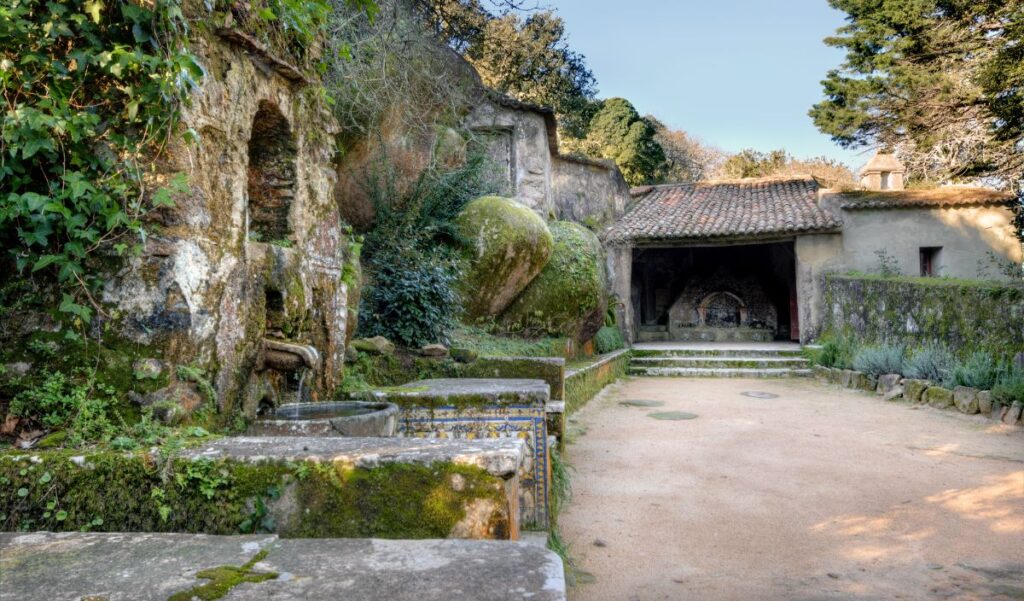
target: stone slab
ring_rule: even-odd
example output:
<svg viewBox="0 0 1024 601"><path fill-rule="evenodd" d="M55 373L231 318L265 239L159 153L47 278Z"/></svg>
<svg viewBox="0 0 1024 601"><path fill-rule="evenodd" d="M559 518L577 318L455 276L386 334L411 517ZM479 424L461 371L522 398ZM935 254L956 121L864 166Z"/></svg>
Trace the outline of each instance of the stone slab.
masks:
<svg viewBox="0 0 1024 601"><path fill-rule="evenodd" d="M498 477L509 478L516 474L524 462L526 449L522 440L507 438L500 438L481 440L457 440L390 438L355 438L333 437L312 438L286 437L230 437L217 440L200 447L183 451L185 457L231 458L256 462L265 460L288 461L344 462L360 468L370 468L389 463L410 463L428 465L438 462L448 462L479 467Z"/></svg>
<svg viewBox="0 0 1024 601"><path fill-rule="evenodd" d="M466 365L463 374L468 377L483 378L542 379L549 383L550 391L550 398L555 401L564 400L566 371L566 360L561 357L512 357L484 356Z"/></svg>
<svg viewBox="0 0 1024 601"><path fill-rule="evenodd" d="M553 552L533 544L510 542L439 540L311 539L280 539L273 535L237 536L215 536L172 534L50 533L13 534L0 532L0 601L69 601L89 598L110 601L161 601L211 582L197 577L198 572L224 566L244 566L264 550L267 555L251 567L251 574L277 575L261 582L244 582L227 590L224 601L343 599L347 601L446 601L454 599L561 601L566 597L562 562Z"/></svg>
<svg viewBox="0 0 1024 601"><path fill-rule="evenodd" d="M433 379L411 382L396 388L373 392L374 396L401 404L418 403L439 405L460 405L466 403L486 405L538 405L542 407L550 400L550 386L546 381L537 379L450 378L452 379Z"/></svg>

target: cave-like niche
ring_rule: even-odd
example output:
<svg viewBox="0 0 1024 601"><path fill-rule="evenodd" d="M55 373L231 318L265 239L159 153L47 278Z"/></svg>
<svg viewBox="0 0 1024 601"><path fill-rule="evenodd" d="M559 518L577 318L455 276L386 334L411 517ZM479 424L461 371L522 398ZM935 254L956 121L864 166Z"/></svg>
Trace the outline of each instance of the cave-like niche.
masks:
<svg viewBox="0 0 1024 601"><path fill-rule="evenodd" d="M275 242L289 240L291 229L289 225L289 215L296 187L296 146L289 123L275 104L262 100L253 121L252 131L248 146L248 203L249 239L260 242Z"/></svg>

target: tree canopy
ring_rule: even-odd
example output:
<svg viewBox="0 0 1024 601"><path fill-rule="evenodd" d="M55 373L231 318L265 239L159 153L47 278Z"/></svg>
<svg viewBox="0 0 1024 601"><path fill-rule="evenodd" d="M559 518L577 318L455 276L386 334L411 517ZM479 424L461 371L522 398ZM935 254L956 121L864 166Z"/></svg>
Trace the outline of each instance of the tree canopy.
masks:
<svg viewBox="0 0 1024 601"><path fill-rule="evenodd" d="M1024 0L828 0L832 7L847 13L847 24L825 42L846 51L846 60L822 82L826 98L809 111L817 127L844 147L879 146L895 150L915 179L943 180L995 176L1005 181L1019 177L1024 168L1021 146L1024 141Z"/></svg>
<svg viewBox="0 0 1024 601"><path fill-rule="evenodd" d="M613 98L602 102L589 125L586 138L578 142L568 141L567 149L594 157L611 159L617 164L627 182L635 186L663 182L667 165L664 150L656 139L656 129L651 121L641 116L627 99Z"/></svg>

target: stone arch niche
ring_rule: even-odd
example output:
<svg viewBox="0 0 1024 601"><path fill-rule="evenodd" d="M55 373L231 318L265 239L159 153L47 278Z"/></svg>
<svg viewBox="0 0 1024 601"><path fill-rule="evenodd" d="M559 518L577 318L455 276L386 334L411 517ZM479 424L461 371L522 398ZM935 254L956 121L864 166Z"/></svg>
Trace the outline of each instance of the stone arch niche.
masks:
<svg viewBox="0 0 1024 601"><path fill-rule="evenodd" d="M249 239L258 242L265 242L289 240L292 234L289 218L296 187L296 161L297 149L289 122L274 103L262 100L254 117L248 148L248 160L247 187L248 195L247 210Z"/></svg>
<svg viewBox="0 0 1024 601"><path fill-rule="evenodd" d="M669 310L669 332L671 340L692 341L772 341L779 322L777 310L767 294L763 282L752 276L735 276L722 268L712 273L696 275L689 280Z"/></svg>
<svg viewBox="0 0 1024 601"><path fill-rule="evenodd" d="M727 291L717 291L705 296L697 306L699 325L710 327L739 327L748 324L749 310L746 303L737 295Z"/></svg>

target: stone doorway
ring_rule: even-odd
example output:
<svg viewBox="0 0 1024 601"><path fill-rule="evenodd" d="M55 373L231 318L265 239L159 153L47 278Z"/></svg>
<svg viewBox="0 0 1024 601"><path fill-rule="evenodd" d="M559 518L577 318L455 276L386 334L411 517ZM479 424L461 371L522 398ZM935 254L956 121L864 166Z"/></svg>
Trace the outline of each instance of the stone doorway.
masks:
<svg viewBox="0 0 1024 601"><path fill-rule="evenodd" d="M636 340L641 341L752 341L799 340L795 278L795 254L793 241L711 246L686 246L663 248L637 248L633 252L632 304L637 323Z"/></svg>

